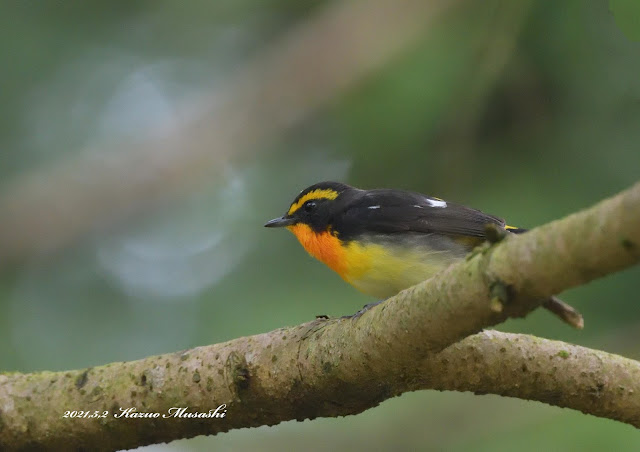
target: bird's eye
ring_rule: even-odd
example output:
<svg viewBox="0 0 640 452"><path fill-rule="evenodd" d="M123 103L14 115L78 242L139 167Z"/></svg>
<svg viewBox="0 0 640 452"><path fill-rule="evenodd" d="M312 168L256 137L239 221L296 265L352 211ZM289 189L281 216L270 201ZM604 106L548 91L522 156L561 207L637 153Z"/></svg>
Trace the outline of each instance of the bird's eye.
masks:
<svg viewBox="0 0 640 452"><path fill-rule="evenodd" d="M304 203L303 207L306 213L307 212L308 213L313 211L315 210L317 206L316 202L312 201L308 201Z"/></svg>

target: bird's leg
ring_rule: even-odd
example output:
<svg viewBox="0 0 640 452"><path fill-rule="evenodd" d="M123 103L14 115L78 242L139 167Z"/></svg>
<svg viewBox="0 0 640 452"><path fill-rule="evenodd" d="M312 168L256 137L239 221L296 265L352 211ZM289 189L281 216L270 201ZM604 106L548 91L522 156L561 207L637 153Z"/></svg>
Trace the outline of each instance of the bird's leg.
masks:
<svg viewBox="0 0 640 452"><path fill-rule="evenodd" d="M359 318L360 316L373 307L387 300L385 299L374 302L370 303L369 303L363 306L363 308L351 315L343 316L340 318L345 319L350 319L354 320Z"/></svg>

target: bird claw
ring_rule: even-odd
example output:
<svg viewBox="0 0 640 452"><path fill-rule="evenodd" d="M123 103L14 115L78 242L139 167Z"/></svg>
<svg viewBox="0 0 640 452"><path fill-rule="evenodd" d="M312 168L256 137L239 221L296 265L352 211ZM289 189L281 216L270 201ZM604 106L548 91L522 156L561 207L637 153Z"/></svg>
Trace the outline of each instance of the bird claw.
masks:
<svg viewBox="0 0 640 452"><path fill-rule="evenodd" d="M350 319L355 320L359 318L361 316L367 311L373 307L385 301L386 300L380 300L376 302L369 303L363 306L364 307L352 315L342 316L341 319Z"/></svg>

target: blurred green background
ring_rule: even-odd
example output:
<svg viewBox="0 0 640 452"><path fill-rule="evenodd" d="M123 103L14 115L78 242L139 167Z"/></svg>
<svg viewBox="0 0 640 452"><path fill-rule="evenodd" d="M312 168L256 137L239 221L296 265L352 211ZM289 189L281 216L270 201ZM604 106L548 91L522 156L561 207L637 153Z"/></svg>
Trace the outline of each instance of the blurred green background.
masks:
<svg viewBox="0 0 640 452"><path fill-rule="evenodd" d="M341 180L363 188L388 187L411 189L473 206L523 227L533 227L588 206L633 184L640 173L640 43L628 40L604 2L550 1L463 2L382 68L371 72L322 110L243 158L211 171L211 181L176 200L126 216L126 220L97 226L54 250L43 250L0 263L0 370L59 370L133 359L231 339L308 321L318 314L346 315L372 300L343 283L339 277L306 255L290 233L261 228L264 221L282 214L299 190L320 180ZM116 149L123 140L144 139L149 128L179 119L183 106L204 93L224 88L225 79L245 61L259 54L293 27L303 24L329 3L286 0L189 1L141 0L108 2L29 1L3 2L0 7L1 91L0 116L0 192L27 174ZM355 417L297 422L148 447L147 451L254 450L353 450L571 450L640 449L640 434L632 427L533 402L467 394L425 391L403 395ZM562 294L563 299L581 309L587 329L575 332L544 311L501 325L498 329L559 339L640 359L640 268L636 267ZM123 177L141 177L158 162L146 161ZM64 202L52 186L51 203Z"/></svg>

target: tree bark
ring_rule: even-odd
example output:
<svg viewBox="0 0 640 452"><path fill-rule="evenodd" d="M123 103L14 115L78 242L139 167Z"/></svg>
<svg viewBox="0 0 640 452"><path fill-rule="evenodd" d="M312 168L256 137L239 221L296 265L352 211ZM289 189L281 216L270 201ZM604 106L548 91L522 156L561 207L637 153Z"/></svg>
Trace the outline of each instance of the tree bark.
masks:
<svg viewBox="0 0 640 452"><path fill-rule="evenodd" d="M637 263L640 258L640 182L633 187L586 210L476 251L470 258L405 291L356 317L313 321L309 323L177 353L74 371L0 375L0 450L24 448L114 450L248 427L276 424L285 420L356 414L404 391L433 388L493 393L541 401L640 426L640 363L615 355L533 337L492 332L471 335L511 316L524 316L551 295ZM174 407L188 407L188 412L208 412L224 404L216 413L226 410L225 418L161 418ZM159 418L114 417L127 408L149 413L159 413ZM103 418L64 418L65 411L78 410Z"/></svg>

